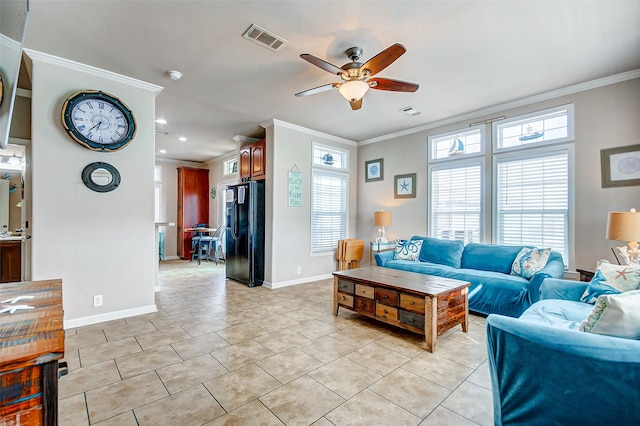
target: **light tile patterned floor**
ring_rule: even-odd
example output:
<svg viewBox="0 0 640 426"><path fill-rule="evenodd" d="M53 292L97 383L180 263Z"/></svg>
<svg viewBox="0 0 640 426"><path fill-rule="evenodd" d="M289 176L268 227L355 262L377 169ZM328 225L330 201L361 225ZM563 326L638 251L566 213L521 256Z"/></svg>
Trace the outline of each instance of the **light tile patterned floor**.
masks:
<svg viewBox="0 0 640 426"><path fill-rule="evenodd" d="M160 266L160 291L156 293L157 313L67 330L65 359L69 364L70 373L59 380L60 425L300 425L493 425L493 413L486 351L484 318L472 315L469 332L465 334L457 327L438 338L436 353L426 352L423 337L341 310L337 317L332 314L332 279L272 290L263 287L249 288L245 285L225 279L224 265L204 263L200 267L185 261L165 261Z"/></svg>

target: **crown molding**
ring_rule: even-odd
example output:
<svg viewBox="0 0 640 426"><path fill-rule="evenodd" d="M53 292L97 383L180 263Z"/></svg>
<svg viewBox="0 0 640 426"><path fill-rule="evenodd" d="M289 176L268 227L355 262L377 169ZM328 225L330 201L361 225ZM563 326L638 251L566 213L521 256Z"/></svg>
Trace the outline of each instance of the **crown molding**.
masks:
<svg viewBox="0 0 640 426"><path fill-rule="evenodd" d="M24 51L31 60L35 60L41 62L81 72L91 74L106 79L120 83L125 84L154 93L156 95L161 92L164 88L160 86L99 68L90 65L84 64L67 59L58 57L45 53L29 49L24 49Z"/></svg>
<svg viewBox="0 0 640 426"><path fill-rule="evenodd" d="M267 121L260 123L260 126L266 129L270 127L277 127L275 126L286 128L310 135L312 136L319 137L343 144L352 146L356 147L359 144L355 141L346 139L333 135L290 123L280 120L276 119L272 119Z"/></svg>
<svg viewBox="0 0 640 426"><path fill-rule="evenodd" d="M477 118L536 103L560 97L619 83L633 79L640 78L640 69L636 69L631 71L621 73L606 77L553 90L534 95L524 98L488 107L468 113L455 116L396 132L360 141L357 146L362 146L416 133L438 127L463 121L472 120Z"/></svg>

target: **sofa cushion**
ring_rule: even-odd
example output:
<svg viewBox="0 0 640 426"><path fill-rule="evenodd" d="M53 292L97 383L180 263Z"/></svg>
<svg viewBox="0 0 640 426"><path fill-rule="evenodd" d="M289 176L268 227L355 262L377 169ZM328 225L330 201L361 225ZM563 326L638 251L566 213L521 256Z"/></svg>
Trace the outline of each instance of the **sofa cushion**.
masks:
<svg viewBox="0 0 640 426"><path fill-rule="evenodd" d="M417 261L422 247L423 241L421 240L413 240L409 241L405 240L399 240L394 251L394 260L404 260Z"/></svg>
<svg viewBox="0 0 640 426"><path fill-rule="evenodd" d="M592 306L578 301L555 299L547 299L536 302L523 312L519 319L526 321L549 326L556 328L578 331L582 321L591 310Z"/></svg>
<svg viewBox="0 0 640 426"><path fill-rule="evenodd" d="M474 243L470 243L466 245L462 254L461 267L463 268L499 272L506 274L510 274L513 262L523 246L514 246Z"/></svg>
<svg viewBox="0 0 640 426"><path fill-rule="evenodd" d="M456 268L460 268L461 264L461 259L464 248L464 242L459 240L446 240L427 237L413 236L411 240L424 240L421 252L420 251L419 261L440 264L450 266Z"/></svg>
<svg viewBox="0 0 640 426"><path fill-rule="evenodd" d="M537 272L543 269L546 265L552 249L543 249L523 247L518 254L512 264L511 275L518 275L528 279Z"/></svg>
<svg viewBox="0 0 640 426"><path fill-rule="evenodd" d="M615 294L640 288L640 266L630 265L615 265L605 262L599 265L592 279L588 285L580 300L587 303L594 304L599 296L606 294Z"/></svg>
<svg viewBox="0 0 640 426"><path fill-rule="evenodd" d="M617 294L603 295L597 298L595 305L590 313L580 324L580 331L619 337L634 339L640 339L640 303L640 289Z"/></svg>

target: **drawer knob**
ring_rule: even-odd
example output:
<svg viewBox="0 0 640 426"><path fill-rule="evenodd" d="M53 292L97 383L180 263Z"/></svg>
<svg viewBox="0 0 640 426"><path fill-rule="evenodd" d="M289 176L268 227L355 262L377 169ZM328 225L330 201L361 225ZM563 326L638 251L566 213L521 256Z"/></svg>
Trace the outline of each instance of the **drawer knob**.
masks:
<svg viewBox="0 0 640 426"><path fill-rule="evenodd" d="M414 302L412 301L411 300L410 305L414 305Z"/></svg>
<svg viewBox="0 0 640 426"><path fill-rule="evenodd" d="M384 295L383 298L385 298L385 299L389 297L386 295Z"/></svg>
<svg viewBox="0 0 640 426"><path fill-rule="evenodd" d="M385 315L386 313L387 315L388 311L386 309L383 311Z"/></svg>

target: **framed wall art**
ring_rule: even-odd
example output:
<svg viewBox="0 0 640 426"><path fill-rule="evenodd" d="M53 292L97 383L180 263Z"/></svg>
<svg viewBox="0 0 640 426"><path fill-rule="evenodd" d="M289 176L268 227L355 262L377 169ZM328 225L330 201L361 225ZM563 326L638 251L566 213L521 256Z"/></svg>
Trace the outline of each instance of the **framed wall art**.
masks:
<svg viewBox="0 0 640 426"><path fill-rule="evenodd" d="M600 150L601 160L602 186L603 188L640 185L640 144L634 145Z"/></svg>
<svg viewBox="0 0 640 426"><path fill-rule="evenodd" d="M416 198L416 173L411 174L398 175L394 176L394 198Z"/></svg>
<svg viewBox="0 0 640 426"><path fill-rule="evenodd" d="M365 162L365 182L382 181L384 178L384 172L383 159L378 159Z"/></svg>

